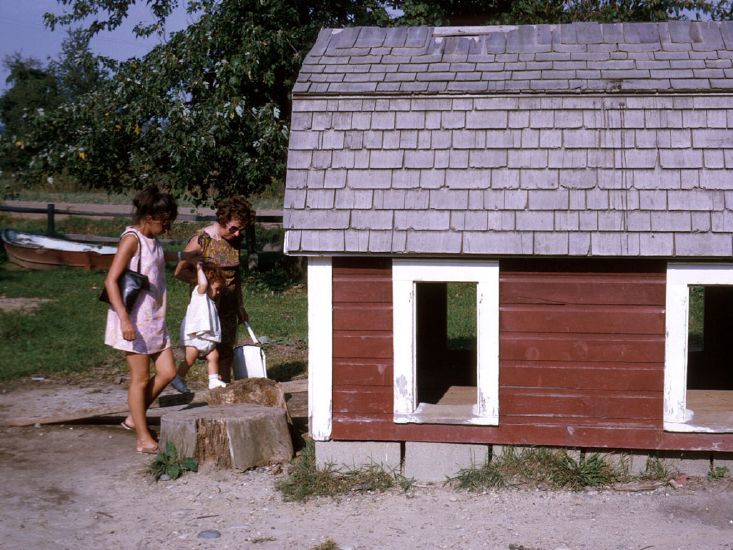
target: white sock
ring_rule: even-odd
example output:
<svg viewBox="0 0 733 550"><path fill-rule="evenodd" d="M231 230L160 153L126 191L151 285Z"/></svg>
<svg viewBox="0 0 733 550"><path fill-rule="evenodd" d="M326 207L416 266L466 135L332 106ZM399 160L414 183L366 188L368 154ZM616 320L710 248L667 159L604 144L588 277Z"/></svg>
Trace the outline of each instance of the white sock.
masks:
<svg viewBox="0 0 733 550"><path fill-rule="evenodd" d="M214 380L220 380L221 378L219 374L209 374L208 377L209 381Z"/></svg>

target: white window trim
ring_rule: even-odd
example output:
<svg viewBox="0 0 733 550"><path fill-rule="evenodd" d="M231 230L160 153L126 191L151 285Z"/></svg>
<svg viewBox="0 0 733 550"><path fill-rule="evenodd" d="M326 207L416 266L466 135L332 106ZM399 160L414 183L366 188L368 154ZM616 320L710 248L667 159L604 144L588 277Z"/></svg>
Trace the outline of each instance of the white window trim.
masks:
<svg viewBox="0 0 733 550"><path fill-rule="evenodd" d="M688 333L689 305L689 286L694 285L712 286L717 285L733 285L733 264L708 264L676 263L667 265L666 292L666 328L665 351L664 392L664 430L674 432L713 432L718 431L707 427L694 425L693 411L686 409L687 381Z"/></svg>
<svg viewBox="0 0 733 550"><path fill-rule="evenodd" d="M308 262L308 362L308 412L311 437L317 441L329 441L332 429L332 369L333 356L332 349L332 261L330 257L309 257Z"/></svg>
<svg viewBox="0 0 733 550"><path fill-rule="evenodd" d="M498 425L499 413L499 263L494 261L453 261L405 259L392 261L393 298L394 402L394 422L399 423L414 423L429 422L419 415L417 397L416 347L416 317L415 284L419 282L468 282L477 284L477 401L473 408L473 415L459 423L486 425Z"/></svg>

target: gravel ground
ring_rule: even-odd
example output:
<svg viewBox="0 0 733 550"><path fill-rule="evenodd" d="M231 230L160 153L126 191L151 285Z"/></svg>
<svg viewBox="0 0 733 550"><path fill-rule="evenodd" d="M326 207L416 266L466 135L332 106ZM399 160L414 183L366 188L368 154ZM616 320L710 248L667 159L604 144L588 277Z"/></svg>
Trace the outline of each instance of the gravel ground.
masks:
<svg viewBox="0 0 733 550"><path fill-rule="evenodd" d="M592 549L733 549L733 488L730 479L714 482L695 480L679 490L665 485L652 491L563 491L505 490L476 494L434 485L415 486L406 493L399 490L373 494L355 494L340 499L320 498L304 503L285 502L273 486L284 474L266 468L245 472L202 470L173 481L154 482L146 470L152 457L134 453L134 435L114 425L58 426L0 428L0 471L4 472L0 494L3 510L0 516L0 548L17 549L176 549L201 548L312 549L329 541L344 549L480 548L521 550ZM54 403L70 403L62 394L108 402L123 394L119 388L69 388L42 386L6 389L0 396L0 421L38 411L53 412ZM199 538L204 532L214 530L221 536L213 539Z"/></svg>

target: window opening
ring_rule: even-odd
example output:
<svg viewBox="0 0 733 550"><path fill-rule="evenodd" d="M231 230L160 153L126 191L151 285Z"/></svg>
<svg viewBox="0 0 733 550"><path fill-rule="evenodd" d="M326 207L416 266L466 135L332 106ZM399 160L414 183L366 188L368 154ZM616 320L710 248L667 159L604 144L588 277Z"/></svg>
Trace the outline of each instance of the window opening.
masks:
<svg viewBox="0 0 733 550"><path fill-rule="evenodd" d="M447 405L470 405L476 402L476 283L425 282L416 284L416 317L417 323L416 346L417 374L417 396L420 403Z"/></svg>
<svg viewBox="0 0 733 550"><path fill-rule="evenodd" d="M730 334L733 327L733 265L721 264L669 264L667 279L667 337L665 355L665 398L664 411L665 429L673 431L733 433L733 349L733 339Z"/></svg>
<svg viewBox="0 0 733 550"><path fill-rule="evenodd" d="M498 425L499 416L498 389L498 361L499 349L498 326L499 265L496 261L465 260L395 259L392 265L393 284L394 362L394 421L398 423L428 423Z"/></svg>

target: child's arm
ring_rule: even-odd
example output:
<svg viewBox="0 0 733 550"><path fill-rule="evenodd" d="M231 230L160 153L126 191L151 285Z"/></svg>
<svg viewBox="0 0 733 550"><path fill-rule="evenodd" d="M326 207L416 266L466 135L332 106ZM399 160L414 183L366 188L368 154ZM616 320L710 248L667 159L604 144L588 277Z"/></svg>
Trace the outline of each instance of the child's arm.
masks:
<svg viewBox="0 0 733 550"><path fill-rule="evenodd" d="M208 287L208 281L202 268L202 263L198 262L196 265L197 277L197 293L201 295L206 294Z"/></svg>

